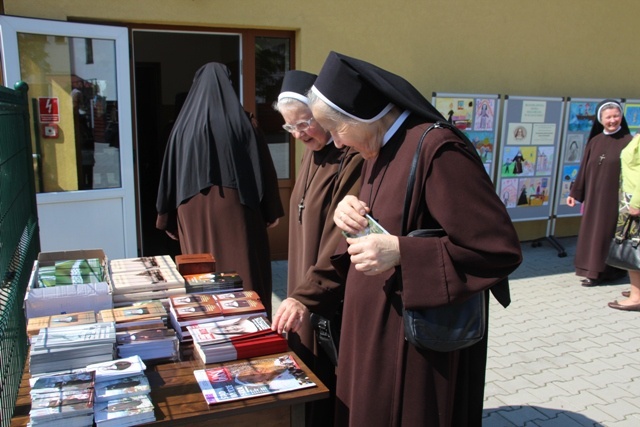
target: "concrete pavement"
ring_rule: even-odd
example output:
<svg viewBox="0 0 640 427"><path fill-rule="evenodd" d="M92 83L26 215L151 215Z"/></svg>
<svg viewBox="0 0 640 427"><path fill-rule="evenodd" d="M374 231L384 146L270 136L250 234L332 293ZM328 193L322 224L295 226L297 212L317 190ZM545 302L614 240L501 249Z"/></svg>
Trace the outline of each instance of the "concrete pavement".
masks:
<svg viewBox="0 0 640 427"><path fill-rule="evenodd" d="M512 304L505 310L492 298L490 309L489 332L489 354L485 392L483 427L536 426L572 427L585 426L628 427L640 426L640 312L624 312L609 308L606 302L622 298L620 292L629 288L628 277L602 286L587 288L581 286L573 271L576 237L557 239L567 255L559 258L559 251L546 240L536 248L529 242L523 242L524 262L511 277ZM286 261L275 261L273 265L274 287L273 301L274 311L286 294Z"/></svg>

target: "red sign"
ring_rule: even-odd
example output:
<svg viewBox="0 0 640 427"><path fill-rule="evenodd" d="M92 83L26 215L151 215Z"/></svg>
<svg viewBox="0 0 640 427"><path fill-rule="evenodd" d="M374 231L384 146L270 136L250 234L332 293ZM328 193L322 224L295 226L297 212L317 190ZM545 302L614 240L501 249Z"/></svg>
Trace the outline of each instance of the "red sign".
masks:
<svg viewBox="0 0 640 427"><path fill-rule="evenodd" d="M59 110L59 99L56 97L38 97L39 105L39 119L41 123L57 123L60 121Z"/></svg>

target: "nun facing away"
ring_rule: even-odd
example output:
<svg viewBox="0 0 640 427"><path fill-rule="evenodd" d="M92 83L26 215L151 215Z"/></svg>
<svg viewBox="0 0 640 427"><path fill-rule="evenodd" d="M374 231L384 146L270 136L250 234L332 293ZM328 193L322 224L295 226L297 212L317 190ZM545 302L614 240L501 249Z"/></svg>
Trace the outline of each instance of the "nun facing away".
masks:
<svg viewBox="0 0 640 427"><path fill-rule="evenodd" d="M197 71L187 97L170 134L164 157L158 191L156 207L158 213L156 227L167 232L172 239L179 240L182 254L209 253L215 257L217 272L236 271L242 277L244 290L255 290L261 298L270 318L272 284L270 252L267 227L275 226L284 213L279 194L276 172L266 142L257 128L257 124L243 108L232 85L227 67L219 63L208 63Z"/></svg>

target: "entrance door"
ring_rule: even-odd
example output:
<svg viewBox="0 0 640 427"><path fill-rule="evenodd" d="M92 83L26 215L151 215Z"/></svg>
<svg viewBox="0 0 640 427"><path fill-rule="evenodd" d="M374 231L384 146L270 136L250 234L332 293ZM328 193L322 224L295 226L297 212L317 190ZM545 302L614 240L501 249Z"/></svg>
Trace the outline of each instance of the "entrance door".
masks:
<svg viewBox="0 0 640 427"><path fill-rule="evenodd" d="M138 256L135 209L129 63L128 28L0 16L0 27L4 82L9 86L21 80L28 84L31 102L32 136L41 248L46 251L101 248L110 259Z"/></svg>

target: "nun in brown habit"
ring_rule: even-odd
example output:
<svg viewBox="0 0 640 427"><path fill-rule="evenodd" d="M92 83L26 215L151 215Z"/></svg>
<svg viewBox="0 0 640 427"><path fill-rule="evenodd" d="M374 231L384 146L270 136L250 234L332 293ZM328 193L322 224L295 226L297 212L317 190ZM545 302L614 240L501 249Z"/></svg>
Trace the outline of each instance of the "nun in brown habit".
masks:
<svg viewBox="0 0 640 427"><path fill-rule="evenodd" d="M365 62L331 51L309 95L313 117L331 134L337 147L349 146L359 151L365 160L362 171L363 179L359 196L346 196L338 205L334 214L336 225L346 232L353 233L363 230L367 222L362 214L369 212L390 234L375 234L343 240L333 260L336 269L346 278L342 328L337 373L336 426L481 426L488 337L473 346L450 352L420 350L405 341L402 308L419 309L459 302L478 292L489 292L505 307L511 302L507 277L522 261L519 241L511 220L475 150L466 137L458 129L436 128L425 137L417 164L416 183L410 200L407 231L429 228L443 228L447 236L426 238L406 237L401 227L405 193L411 163L421 135L432 123L446 119L405 79Z"/></svg>
<svg viewBox="0 0 640 427"><path fill-rule="evenodd" d="M342 298L338 284L342 282L331 265L330 258L337 246L343 239L340 230L333 221L333 212L338 202L348 194L358 194L360 183L360 172L363 160L356 151L348 147L336 148L330 136L313 118L306 96L317 76L297 69L285 73L280 94L274 108L281 113L285 121L284 128L305 146L298 176L291 195L289 215L289 245L287 298L283 300L273 318L273 328L279 332L288 331L289 346L332 392L330 398L308 403L305 410L306 426L330 427L333 422L333 407L335 392L335 366L324 351L316 345L315 334L310 322L310 312L314 311L336 322L336 309Z"/></svg>
<svg viewBox="0 0 640 427"><path fill-rule="evenodd" d="M183 254L210 253L216 258L216 271L237 271L243 280L244 290L256 290L271 317L272 284L270 253L267 227L275 226L284 213L278 190L277 176L267 145L249 116L244 110L232 86L227 66L217 63L207 63L196 72L193 83L170 135L164 157L156 205L158 214L156 227L178 240Z"/></svg>

